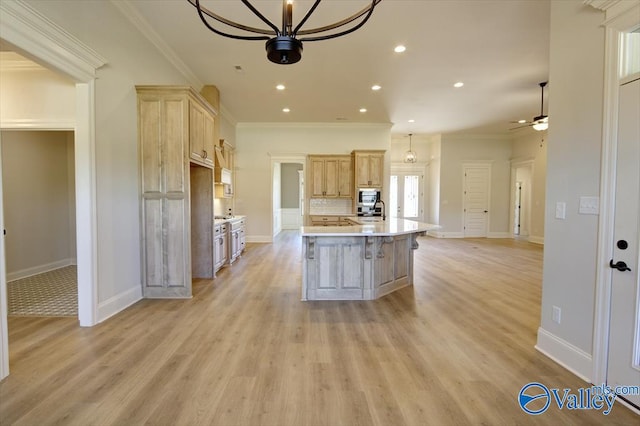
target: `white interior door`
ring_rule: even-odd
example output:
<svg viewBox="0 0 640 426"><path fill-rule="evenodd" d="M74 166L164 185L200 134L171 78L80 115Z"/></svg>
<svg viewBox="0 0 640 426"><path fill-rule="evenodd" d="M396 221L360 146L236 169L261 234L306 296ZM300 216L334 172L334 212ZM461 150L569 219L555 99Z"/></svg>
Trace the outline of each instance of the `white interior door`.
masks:
<svg viewBox="0 0 640 426"><path fill-rule="evenodd" d="M610 331L608 357L607 383L613 390L617 386L640 386L640 293L639 274L640 264L639 253L640 239L639 235L640 207L640 120L640 78L620 86L619 97L618 145L616 169L615 217L614 236L614 258L611 262L612 270ZM631 395L620 392L622 396L637 406L640 406L640 395Z"/></svg>
<svg viewBox="0 0 640 426"><path fill-rule="evenodd" d="M398 172L392 173L390 180L390 191L389 210L387 214L391 217L413 220L422 222L424 217L424 172Z"/></svg>
<svg viewBox="0 0 640 426"><path fill-rule="evenodd" d="M486 165L480 166L464 166L464 237L486 237L488 232L489 194L490 171L490 166Z"/></svg>

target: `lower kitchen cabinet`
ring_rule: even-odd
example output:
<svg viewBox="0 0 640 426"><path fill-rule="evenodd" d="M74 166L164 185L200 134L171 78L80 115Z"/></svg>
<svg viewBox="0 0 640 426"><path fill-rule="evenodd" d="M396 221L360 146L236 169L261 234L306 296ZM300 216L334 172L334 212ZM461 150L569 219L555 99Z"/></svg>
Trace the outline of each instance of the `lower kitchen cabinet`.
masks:
<svg viewBox="0 0 640 426"><path fill-rule="evenodd" d="M233 263L241 254L244 249L246 244L245 229L245 218L230 221L230 238L229 259L229 263Z"/></svg>
<svg viewBox="0 0 640 426"><path fill-rule="evenodd" d="M228 234L228 226L227 222L222 224L216 224L214 232L214 240L215 272L217 272L223 266L227 263L229 246L228 241L229 241Z"/></svg>
<svg viewBox="0 0 640 426"><path fill-rule="evenodd" d="M232 264L240 257L246 246L246 238L245 233L246 217L240 216L216 224L214 230L214 238L215 272L218 272L223 266Z"/></svg>

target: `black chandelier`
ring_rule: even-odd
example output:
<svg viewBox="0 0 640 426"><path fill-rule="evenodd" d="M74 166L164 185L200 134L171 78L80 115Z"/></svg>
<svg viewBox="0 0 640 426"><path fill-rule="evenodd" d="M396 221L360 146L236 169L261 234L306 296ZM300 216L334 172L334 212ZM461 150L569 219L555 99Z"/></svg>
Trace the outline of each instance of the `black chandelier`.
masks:
<svg viewBox="0 0 640 426"><path fill-rule="evenodd" d="M294 64L301 59L303 47L302 42L307 41L320 41L340 37L356 31L366 23L372 14L374 9L382 0L372 0L369 5L352 15L342 20L326 26L305 30L301 30L301 28L320 4L322 0L316 0L295 28L293 26L293 0L283 0L282 21L282 28L280 29L259 12L248 0L241 0L244 5L267 25L270 29L252 27L235 22L218 15L202 6L200 0L186 0L197 9L199 17L208 29L219 35L230 38L244 40L266 40L266 46L267 56L270 61L279 64ZM208 19L212 19L222 24L249 33L260 34L262 35L245 35L233 34L214 28Z"/></svg>

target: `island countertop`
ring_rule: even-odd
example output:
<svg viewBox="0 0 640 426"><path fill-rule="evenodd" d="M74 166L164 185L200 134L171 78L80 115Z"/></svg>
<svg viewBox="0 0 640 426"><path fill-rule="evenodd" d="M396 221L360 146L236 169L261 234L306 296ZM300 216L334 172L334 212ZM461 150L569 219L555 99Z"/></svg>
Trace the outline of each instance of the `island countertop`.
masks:
<svg viewBox="0 0 640 426"><path fill-rule="evenodd" d="M301 233L302 237L319 236L393 236L416 233L420 233L432 230L439 229L438 225L414 221L405 219L388 218L383 221L369 221L363 220L359 225L337 226L302 226ZM357 221L358 217L353 219Z"/></svg>

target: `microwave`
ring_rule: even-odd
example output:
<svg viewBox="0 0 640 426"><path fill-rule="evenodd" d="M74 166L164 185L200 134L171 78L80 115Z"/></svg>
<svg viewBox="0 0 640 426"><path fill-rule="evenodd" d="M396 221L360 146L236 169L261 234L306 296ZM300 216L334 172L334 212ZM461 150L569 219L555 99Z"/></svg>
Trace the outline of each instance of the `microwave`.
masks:
<svg viewBox="0 0 640 426"><path fill-rule="evenodd" d="M366 206L373 207L377 200L379 200L381 194L379 189L363 188L358 189L358 206Z"/></svg>

